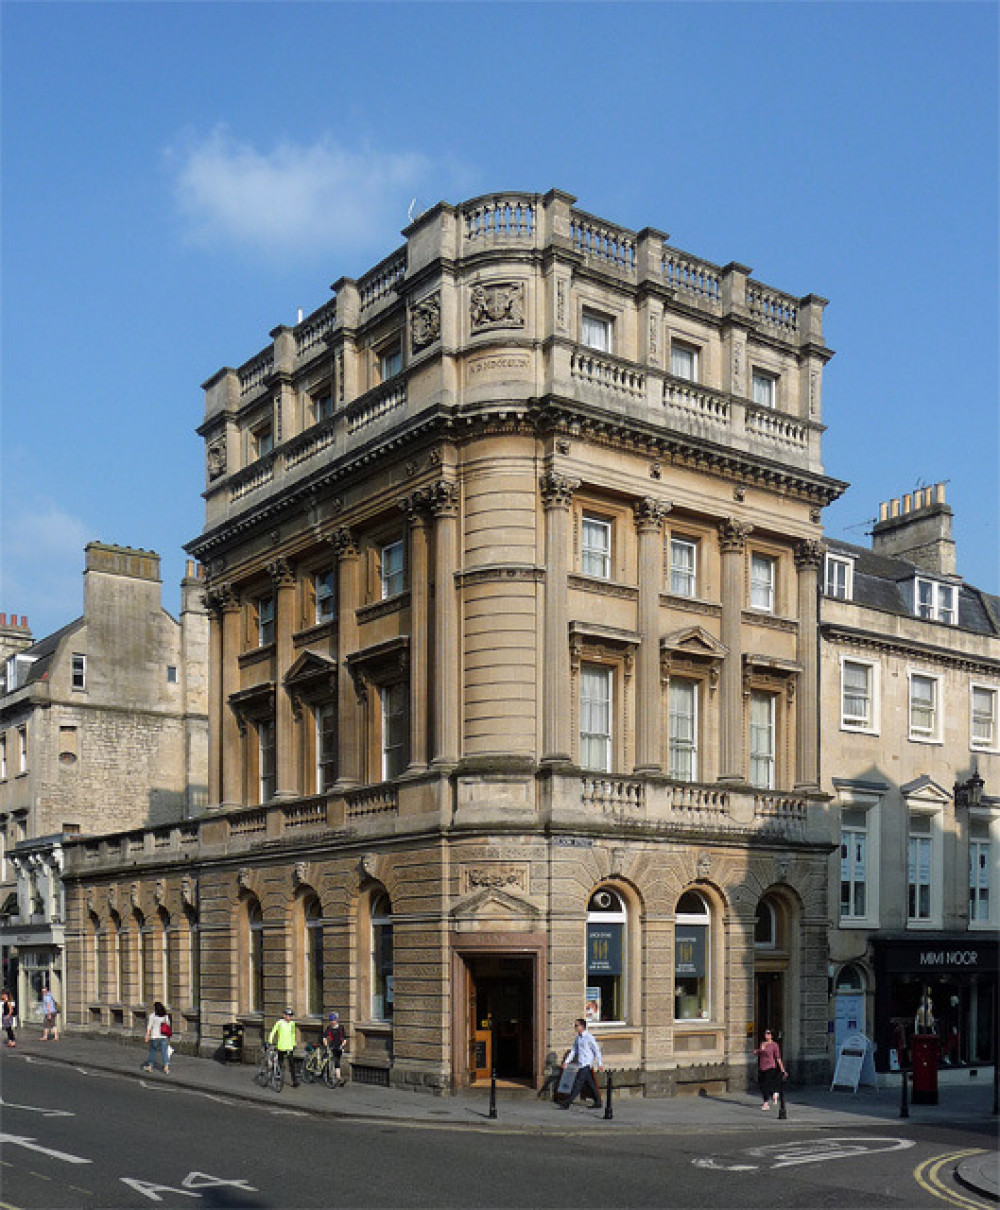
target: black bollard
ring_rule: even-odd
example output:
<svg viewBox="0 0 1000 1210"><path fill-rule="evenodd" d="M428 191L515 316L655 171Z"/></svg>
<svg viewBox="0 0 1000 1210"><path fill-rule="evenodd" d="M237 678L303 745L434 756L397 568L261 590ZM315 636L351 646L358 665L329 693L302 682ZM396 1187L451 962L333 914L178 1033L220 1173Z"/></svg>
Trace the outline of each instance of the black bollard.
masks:
<svg viewBox="0 0 1000 1210"><path fill-rule="evenodd" d="M787 1119L787 1115L784 1085L784 1077L779 1085L779 1106L778 1119L783 1120Z"/></svg>
<svg viewBox="0 0 1000 1210"><path fill-rule="evenodd" d="M907 1073L905 1067L901 1065L901 1099L899 1115L900 1118L908 1118L909 1116Z"/></svg>
<svg viewBox="0 0 1000 1210"><path fill-rule="evenodd" d="M613 1091L613 1084L612 1073L609 1069L607 1073L605 1100L604 1120L613 1120L613 1109L612 1105Z"/></svg>
<svg viewBox="0 0 1000 1210"><path fill-rule="evenodd" d="M490 1096L488 1116L491 1119L497 1119L496 1092L496 1076L495 1067L491 1071L491 1079Z"/></svg>

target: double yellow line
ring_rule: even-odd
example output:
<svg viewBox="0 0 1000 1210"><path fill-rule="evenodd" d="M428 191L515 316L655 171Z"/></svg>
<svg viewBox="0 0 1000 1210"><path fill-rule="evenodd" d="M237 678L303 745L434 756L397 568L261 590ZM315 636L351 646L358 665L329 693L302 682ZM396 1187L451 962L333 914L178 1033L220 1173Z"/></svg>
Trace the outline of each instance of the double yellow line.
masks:
<svg viewBox="0 0 1000 1210"><path fill-rule="evenodd" d="M943 1182L940 1176L941 1169L950 1163L954 1163L972 1156L986 1154L983 1149L971 1149L938 1156L924 1161L915 1168L913 1175L918 1185L932 1195L964 1210L983 1210L988 1203L972 1194L961 1192Z"/></svg>

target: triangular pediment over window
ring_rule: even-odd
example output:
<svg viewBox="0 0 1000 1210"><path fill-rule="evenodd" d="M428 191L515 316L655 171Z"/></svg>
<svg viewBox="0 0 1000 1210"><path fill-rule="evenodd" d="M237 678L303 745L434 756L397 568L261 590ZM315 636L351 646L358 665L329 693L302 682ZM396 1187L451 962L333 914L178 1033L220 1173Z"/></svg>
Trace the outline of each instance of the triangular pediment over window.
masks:
<svg viewBox="0 0 1000 1210"><path fill-rule="evenodd" d="M665 654L689 657L687 658L718 660L724 659L728 652L727 647L701 626L694 625L680 629L663 636L660 641L661 652Z"/></svg>
<svg viewBox="0 0 1000 1210"><path fill-rule="evenodd" d="M337 665L335 661L312 651L305 651L295 660L284 677L284 683L287 688L298 687L324 680L328 683L336 677Z"/></svg>
<svg viewBox="0 0 1000 1210"><path fill-rule="evenodd" d="M952 799L952 794L939 785L927 775L920 775L919 777L905 784L900 786L900 794L911 804L917 802L938 807L950 803Z"/></svg>

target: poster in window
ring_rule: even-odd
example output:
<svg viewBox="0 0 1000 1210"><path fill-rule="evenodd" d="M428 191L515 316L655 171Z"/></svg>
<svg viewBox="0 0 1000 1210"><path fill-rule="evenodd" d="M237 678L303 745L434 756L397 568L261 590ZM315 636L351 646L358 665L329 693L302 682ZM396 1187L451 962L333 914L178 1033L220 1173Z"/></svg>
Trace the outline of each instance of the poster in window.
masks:
<svg viewBox="0 0 1000 1210"><path fill-rule="evenodd" d="M705 977L706 925L677 925L675 932L675 974L679 977Z"/></svg>
<svg viewBox="0 0 1000 1210"><path fill-rule="evenodd" d="M618 975L622 973L622 925L615 923L610 924L588 924L588 975Z"/></svg>
<svg viewBox="0 0 1000 1210"><path fill-rule="evenodd" d="M586 992L585 1009L584 1016L587 1022L599 1022L601 1019L601 987L587 987Z"/></svg>

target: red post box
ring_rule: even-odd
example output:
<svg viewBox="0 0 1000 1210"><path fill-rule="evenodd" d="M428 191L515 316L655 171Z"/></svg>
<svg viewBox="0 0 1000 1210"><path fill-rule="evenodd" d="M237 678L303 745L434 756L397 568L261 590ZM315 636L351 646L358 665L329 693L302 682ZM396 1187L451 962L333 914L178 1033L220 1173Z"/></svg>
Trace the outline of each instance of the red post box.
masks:
<svg viewBox="0 0 1000 1210"><path fill-rule="evenodd" d="M912 1063L912 1103L917 1104L938 1104L938 1071L940 1052L940 1040L936 1035L926 1034L915 1034L912 1039L911 1045Z"/></svg>

